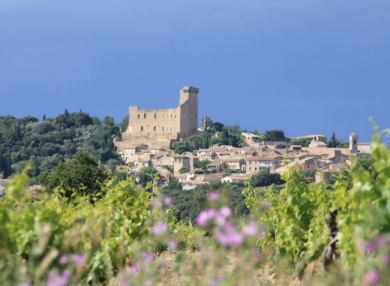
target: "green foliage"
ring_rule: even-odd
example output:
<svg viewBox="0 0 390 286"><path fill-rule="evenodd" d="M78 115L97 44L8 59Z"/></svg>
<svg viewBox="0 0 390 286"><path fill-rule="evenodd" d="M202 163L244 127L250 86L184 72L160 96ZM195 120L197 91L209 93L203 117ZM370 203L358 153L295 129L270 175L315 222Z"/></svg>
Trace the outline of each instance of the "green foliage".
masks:
<svg viewBox="0 0 390 286"><path fill-rule="evenodd" d="M379 132L373 135L372 152L372 158L364 158L360 160L355 160L350 170L344 170L335 185L335 195L331 205L331 209L338 210L338 221L341 234L340 239L340 247L342 256L350 267L354 266L366 255L365 251L364 244L373 239L381 235L389 236L390 230L390 155L385 144L379 142ZM360 266L367 268L368 265L364 266Z"/></svg>
<svg viewBox="0 0 390 286"><path fill-rule="evenodd" d="M284 131L280 130L267 130L269 131L265 131L262 135L262 141L286 141L287 139L284 134Z"/></svg>
<svg viewBox="0 0 390 286"><path fill-rule="evenodd" d="M199 161L199 165L198 163L199 167L203 170L206 171L207 167L208 164L212 162L210 161L206 159L207 160L203 160Z"/></svg>
<svg viewBox="0 0 390 286"><path fill-rule="evenodd" d="M216 145L214 144L223 145L228 145L236 147L241 147L245 146L244 140L241 133L242 133L240 126L236 125L237 126L232 126L224 125L221 130L222 131L218 132L218 136L211 139L211 145Z"/></svg>
<svg viewBox="0 0 390 286"><path fill-rule="evenodd" d="M261 170L251 177L251 182L252 186L257 187L261 187L273 185L280 185L286 183L281 179L280 174L276 173L270 173L270 170L267 168L262 168Z"/></svg>
<svg viewBox="0 0 390 286"><path fill-rule="evenodd" d="M87 263L79 266L72 277L69 284L78 284L81 280L85 284L107 281L117 269L121 268L130 252L131 245L149 233L146 221L148 216L149 202L149 194L142 190L137 189L132 181L122 181L117 184L115 178L105 181L104 187L106 195L93 206L83 197L76 198L74 204L69 204L66 199L55 193L51 195L43 193L34 199L24 192L27 182L27 175L25 171L6 186L6 196L0 200L0 230L2 234L0 240L0 247L2 254L0 258L0 273L1 281L6 281L10 285L19 285L25 282L36 285L43 285L48 269L63 269L60 259L62 254L68 254L75 253L82 256ZM18 271L10 271L13 267Z"/></svg>
<svg viewBox="0 0 390 286"><path fill-rule="evenodd" d="M102 196L101 189L101 184L108 176L99 167L95 159L86 152L82 151L77 153L73 159L64 163L61 163L51 171L38 177L38 181L43 184L48 192L53 193L56 188L64 191L64 195L69 199L78 195L89 196L92 202Z"/></svg>
<svg viewBox="0 0 390 286"><path fill-rule="evenodd" d="M336 138L334 131L332 135L332 136L328 143L328 148L347 148L349 147L349 143L342 140Z"/></svg>
<svg viewBox="0 0 390 286"><path fill-rule="evenodd" d="M327 212L327 204L330 193L324 191L320 185L309 185L306 181L305 173L296 166L283 175L282 179L286 181L285 187L279 192L275 192L272 188L268 188L263 194L262 199L250 184L243 192L248 207L251 211L258 214L259 218L268 225L267 238L262 244L263 247L270 244L274 245L279 253L282 254L292 261L297 262L305 258L317 258L326 241L325 231L323 220ZM316 248L312 248L315 244Z"/></svg>
<svg viewBox="0 0 390 286"><path fill-rule="evenodd" d="M30 164L34 167L28 172L30 176L35 177L42 173L50 170L61 162L71 158L80 150L87 150L108 167L114 167L119 161L113 143L113 138L119 135L119 127L115 125L112 117L106 117L101 123L98 118L89 116L86 112L81 112L70 113L66 110L64 113L55 118L45 118L41 123L37 118L29 116L20 119L10 116L0 117L0 170L6 178L14 173L20 173L26 165Z"/></svg>
<svg viewBox="0 0 390 286"><path fill-rule="evenodd" d="M310 139L312 138L301 138L297 139L291 139L290 141L290 145L299 145L303 147L308 147L312 140Z"/></svg>

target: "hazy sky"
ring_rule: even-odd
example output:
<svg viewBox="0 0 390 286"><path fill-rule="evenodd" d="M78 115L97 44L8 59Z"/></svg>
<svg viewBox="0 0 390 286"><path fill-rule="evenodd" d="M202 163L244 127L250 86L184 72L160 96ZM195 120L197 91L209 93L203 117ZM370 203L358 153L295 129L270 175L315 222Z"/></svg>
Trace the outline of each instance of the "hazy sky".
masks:
<svg viewBox="0 0 390 286"><path fill-rule="evenodd" d="M384 0L239 0L212 0L194 1L172 0L157 1L107 0L62 1L44 0L0 0L0 115L54 117L67 109L71 112L82 110L100 118L110 114L118 122L127 115L129 105L137 105L141 108L165 108L178 106L179 90L187 84L199 88L199 118L205 114L214 120L227 124L237 124L248 130L283 129L288 136L323 134L329 136L335 131L337 137L346 140L351 132L358 132L361 141L369 141L372 132L368 118L372 116L382 128L390 128L390 0Z"/></svg>

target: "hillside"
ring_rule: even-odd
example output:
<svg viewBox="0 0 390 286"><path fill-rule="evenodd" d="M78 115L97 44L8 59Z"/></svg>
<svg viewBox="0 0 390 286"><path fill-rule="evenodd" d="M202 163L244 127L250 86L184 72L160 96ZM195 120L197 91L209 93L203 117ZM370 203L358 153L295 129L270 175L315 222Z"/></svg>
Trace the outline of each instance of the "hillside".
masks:
<svg viewBox="0 0 390 286"><path fill-rule="evenodd" d="M36 117L28 116L20 119L12 116L0 116L0 172L6 178L15 173L20 173L29 163L32 167L28 174L33 178L44 172L49 171L59 163L72 158L80 150L86 150L98 159L100 163L112 168L119 163L119 159L114 149L113 138L120 134L120 128L115 123L112 117L108 116L101 120L82 111L70 113L66 109L65 112L54 118L44 118L40 121Z"/></svg>

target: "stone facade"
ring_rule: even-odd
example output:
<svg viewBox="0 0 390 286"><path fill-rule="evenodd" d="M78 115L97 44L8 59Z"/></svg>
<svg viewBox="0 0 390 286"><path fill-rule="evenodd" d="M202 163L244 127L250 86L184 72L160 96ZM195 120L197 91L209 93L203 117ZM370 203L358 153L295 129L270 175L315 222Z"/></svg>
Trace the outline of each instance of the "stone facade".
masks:
<svg viewBox="0 0 390 286"><path fill-rule="evenodd" d="M198 115L198 88L186 86L180 90L180 99L178 108L164 109L141 109L136 106L130 106L129 109L130 115L128 128L122 135L123 141L128 141L132 144L139 143L145 143L154 146L167 147L168 149L173 141L180 140L197 133Z"/></svg>

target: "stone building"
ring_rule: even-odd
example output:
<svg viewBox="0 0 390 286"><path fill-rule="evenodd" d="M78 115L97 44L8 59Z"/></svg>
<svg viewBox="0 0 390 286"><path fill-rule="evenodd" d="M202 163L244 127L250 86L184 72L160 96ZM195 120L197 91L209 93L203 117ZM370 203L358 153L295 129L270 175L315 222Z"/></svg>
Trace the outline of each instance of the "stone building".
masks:
<svg viewBox="0 0 390 286"><path fill-rule="evenodd" d="M149 145L169 148L172 142L183 139L189 136L197 133L198 115L198 88L186 86L180 90L180 98L178 108L162 109L141 109L137 106L130 106L129 109L130 115L128 129L122 133L122 143L127 141L131 144L144 143Z"/></svg>

